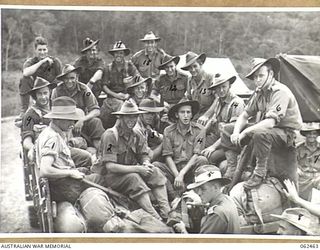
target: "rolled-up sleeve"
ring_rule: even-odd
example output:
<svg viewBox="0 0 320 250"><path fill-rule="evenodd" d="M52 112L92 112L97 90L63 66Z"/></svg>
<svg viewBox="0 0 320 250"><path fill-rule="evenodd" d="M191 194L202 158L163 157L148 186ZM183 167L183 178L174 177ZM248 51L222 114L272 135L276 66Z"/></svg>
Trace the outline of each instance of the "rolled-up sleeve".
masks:
<svg viewBox="0 0 320 250"><path fill-rule="evenodd" d="M83 98L84 98L84 102L86 107L88 111L89 112L95 109L99 109L98 101L96 99L89 87L86 86L86 91Z"/></svg>
<svg viewBox="0 0 320 250"><path fill-rule="evenodd" d="M42 146L40 150L40 158L44 157L45 156L53 156L55 160L56 160L58 156L58 152L62 151L60 149L59 139L56 137L50 137Z"/></svg>
<svg viewBox="0 0 320 250"><path fill-rule="evenodd" d="M100 144L101 150L101 161L102 163L111 162L117 162L118 146L114 133L112 131L108 130L102 135L101 140L101 146Z"/></svg>
<svg viewBox="0 0 320 250"><path fill-rule="evenodd" d="M205 147L206 141L205 143L206 134L205 136L205 131L201 131L197 137L195 138L194 145L193 153L196 154L201 154L201 152Z"/></svg>
<svg viewBox="0 0 320 250"><path fill-rule="evenodd" d="M245 106L245 105L242 99L238 98L236 98L232 103L230 108L231 110L231 114L229 120L229 122L233 122L237 120L237 119L244 110Z"/></svg>
<svg viewBox="0 0 320 250"><path fill-rule="evenodd" d="M173 154L173 147L171 141L171 139L170 139L172 135L172 133L166 129L164 131L163 144L162 155L165 156L172 156Z"/></svg>
<svg viewBox="0 0 320 250"><path fill-rule="evenodd" d="M286 114L287 108L290 100L287 94L282 90L278 90L274 92L273 93L270 99L270 103L267 108L265 118L272 118L277 122L275 123L279 123L281 120Z"/></svg>

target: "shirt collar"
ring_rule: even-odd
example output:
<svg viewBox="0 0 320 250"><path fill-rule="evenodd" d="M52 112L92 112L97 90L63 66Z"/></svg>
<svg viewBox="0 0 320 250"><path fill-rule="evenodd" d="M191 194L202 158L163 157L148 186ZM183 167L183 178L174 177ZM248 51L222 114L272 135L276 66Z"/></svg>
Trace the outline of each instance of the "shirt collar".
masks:
<svg viewBox="0 0 320 250"><path fill-rule="evenodd" d="M219 204L223 198L224 196L225 195L221 193L217 195L216 198L211 201L210 206L211 207Z"/></svg>
<svg viewBox="0 0 320 250"><path fill-rule="evenodd" d="M192 123L190 123L189 127L186 134L190 132L191 135L193 135ZM180 125L179 121L178 123L177 121L177 131L182 135L183 135Z"/></svg>
<svg viewBox="0 0 320 250"><path fill-rule="evenodd" d="M222 100L219 96L219 100L221 103L225 103L227 104L231 103L234 97L235 97L235 93L234 95L229 89L229 93L228 91L226 98L225 98Z"/></svg>

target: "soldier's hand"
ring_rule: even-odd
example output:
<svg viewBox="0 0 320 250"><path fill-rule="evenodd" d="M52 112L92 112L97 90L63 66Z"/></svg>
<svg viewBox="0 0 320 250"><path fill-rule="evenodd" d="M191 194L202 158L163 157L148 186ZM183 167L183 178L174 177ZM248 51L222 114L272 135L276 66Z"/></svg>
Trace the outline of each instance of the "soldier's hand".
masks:
<svg viewBox="0 0 320 250"><path fill-rule="evenodd" d="M199 117L197 121L197 123L202 124L200 125L206 126L207 123L209 119L210 118L204 115L200 117Z"/></svg>
<svg viewBox="0 0 320 250"><path fill-rule="evenodd" d="M49 57L47 57L43 59L43 63L48 62L50 66L51 65L53 64L53 59Z"/></svg>
<svg viewBox="0 0 320 250"><path fill-rule="evenodd" d="M85 174L83 173L82 173L76 169L70 169L72 170L68 170L70 171L69 174L70 177L76 179L83 179Z"/></svg>
<svg viewBox="0 0 320 250"><path fill-rule="evenodd" d="M129 99L130 97L130 95L128 94L121 93L117 93L118 99L125 100Z"/></svg>
<svg viewBox="0 0 320 250"><path fill-rule="evenodd" d="M73 129L76 134L79 135L80 135L82 127L83 127L84 123L84 122L83 120L79 120L75 123L74 128L75 129Z"/></svg>
<svg viewBox="0 0 320 250"><path fill-rule="evenodd" d="M211 155L215 150L216 152L216 147L213 146L215 145L212 145L208 147L201 151L201 154L207 158L208 159L209 159Z"/></svg>
<svg viewBox="0 0 320 250"><path fill-rule="evenodd" d="M285 179L287 180L284 180L285 188L286 186L287 190L283 189L283 190L285 194L288 199L294 202L297 202L299 200L299 196L296 188L293 182L292 183L289 179Z"/></svg>
<svg viewBox="0 0 320 250"><path fill-rule="evenodd" d="M202 201L199 195L197 194L192 190L190 191L184 192L182 198L187 200L186 203L188 206L188 208L192 208L189 206L194 206L201 205L202 203Z"/></svg>
<svg viewBox="0 0 320 250"><path fill-rule="evenodd" d="M231 143L235 145L239 145L239 134L237 133L233 133L230 137L230 139Z"/></svg>
<svg viewBox="0 0 320 250"><path fill-rule="evenodd" d="M140 166L139 167L139 174L143 175L141 176L147 177L147 178L151 176L153 172L153 168L152 167L145 164Z"/></svg>
<svg viewBox="0 0 320 250"><path fill-rule="evenodd" d="M173 229L176 231L174 232L186 234L189 232L187 232L185 224L181 221L179 222L174 225L173 224Z"/></svg>
<svg viewBox="0 0 320 250"><path fill-rule="evenodd" d="M185 187L184 183L183 178L184 180L184 176L179 173L177 177L175 178L174 183L174 187L177 189L184 189L184 185Z"/></svg>

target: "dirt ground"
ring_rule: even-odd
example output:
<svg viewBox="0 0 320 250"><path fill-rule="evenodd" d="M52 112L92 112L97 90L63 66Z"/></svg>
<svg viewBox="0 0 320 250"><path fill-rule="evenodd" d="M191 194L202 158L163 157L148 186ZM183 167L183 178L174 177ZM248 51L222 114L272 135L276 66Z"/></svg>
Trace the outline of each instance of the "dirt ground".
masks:
<svg viewBox="0 0 320 250"><path fill-rule="evenodd" d="M24 193L24 184L22 160L20 157L20 151L21 147L20 140L19 129L14 126L14 118L6 118L1 120L1 157L0 180L0 233L32 233L39 232L39 229L30 227L28 207L32 205L32 201L26 201Z"/></svg>

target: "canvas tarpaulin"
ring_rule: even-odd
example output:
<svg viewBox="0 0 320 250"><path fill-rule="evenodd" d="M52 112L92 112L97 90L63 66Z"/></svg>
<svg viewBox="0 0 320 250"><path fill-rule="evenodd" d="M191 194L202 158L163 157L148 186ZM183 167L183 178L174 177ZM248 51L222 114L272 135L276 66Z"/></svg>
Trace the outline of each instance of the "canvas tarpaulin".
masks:
<svg viewBox="0 0 320 250"><path fill-rule="evenodd" d="M280 74L280 82L288 86L295 96L298 102L303 120L306 122L320 122L320 56L289 55L281 54L277 57L279 57L281 63Z"/></svg>

